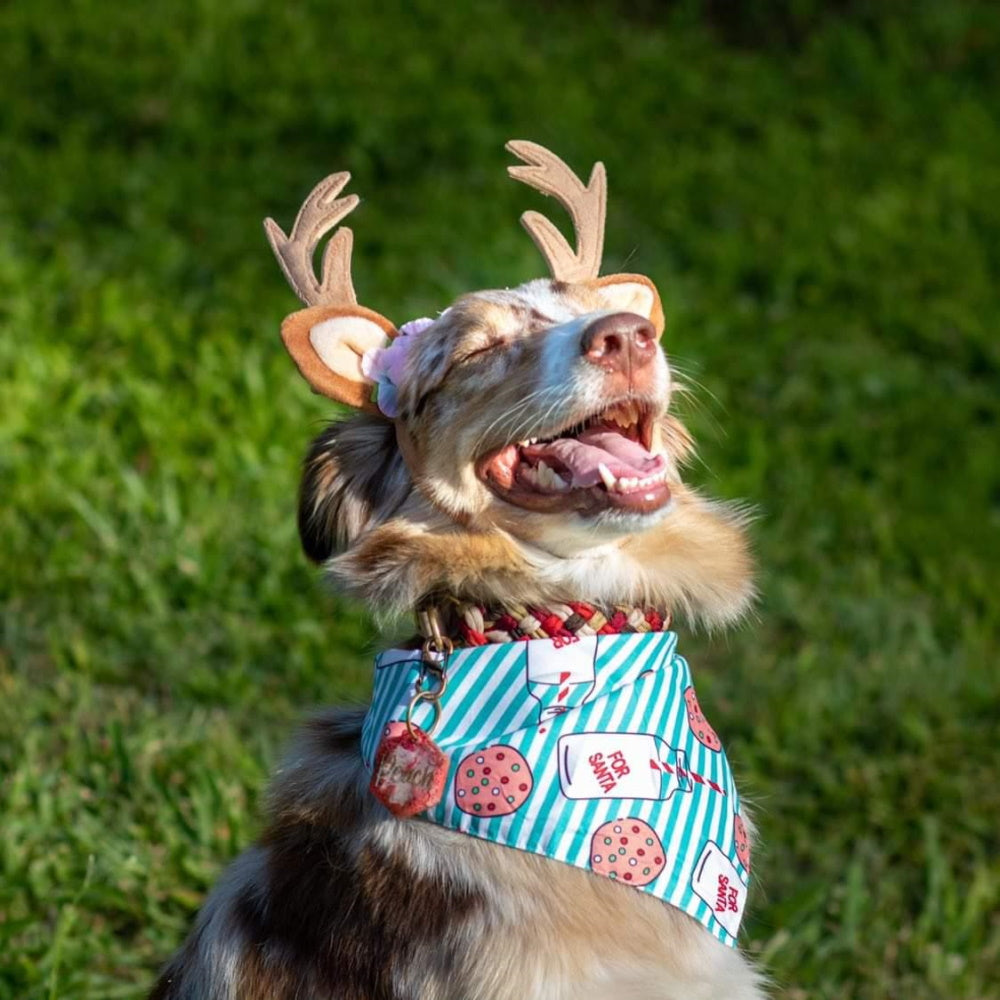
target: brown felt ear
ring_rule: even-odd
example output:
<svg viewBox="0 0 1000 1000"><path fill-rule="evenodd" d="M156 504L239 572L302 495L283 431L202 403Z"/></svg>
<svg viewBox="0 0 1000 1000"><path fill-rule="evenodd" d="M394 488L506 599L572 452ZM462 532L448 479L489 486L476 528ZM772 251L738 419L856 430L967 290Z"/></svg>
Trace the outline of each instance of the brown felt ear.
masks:
<svg viewBox="0 0 1000 1000"><path fill-rule="evenodd" d="M284 320L281 330L282 339L298 369L314 391L351 407L375 414L380 413L370 398L374 383L362 373L361 358L367 350L384 346L398 334L394 325L380 314L360 306L342 305L317 305L293 313Z"/></svg>
<svg viewBox="0 0 1000 1000"><path fill-rule="evenodd" d="M609 309L636 313L645 317L653 323L658 335L662 335L665 324L665 320L659 293L651 280L643 275L631 274L617 274L595 279L593 284Z"/></svg>

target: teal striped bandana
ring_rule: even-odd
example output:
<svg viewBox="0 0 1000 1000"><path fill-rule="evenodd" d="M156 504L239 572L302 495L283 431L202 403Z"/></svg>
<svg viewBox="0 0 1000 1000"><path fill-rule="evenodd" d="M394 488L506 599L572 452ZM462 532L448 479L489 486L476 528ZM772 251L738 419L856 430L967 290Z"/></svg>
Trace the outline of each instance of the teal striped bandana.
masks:
<svg viewBox="0 0 1000 1000"><path fill-rule="evenodd" d="M749 885L749 846L731 770L718 738L700 710L686 660L676 652L677 636L671 631L506 642L456 649L442 661L448 684L437 706L416 702L410 715L414 728L431 729L437 708L441 712L432 739L449 760L444 794L438 803L420 815L423 819L483 839L549 857L648 892L690 915L726 944L734 947ZM398 730L426 673L420 650L390 650L377 656L373 700L363 726L362 755L370 771L381 738Z"/></svg>

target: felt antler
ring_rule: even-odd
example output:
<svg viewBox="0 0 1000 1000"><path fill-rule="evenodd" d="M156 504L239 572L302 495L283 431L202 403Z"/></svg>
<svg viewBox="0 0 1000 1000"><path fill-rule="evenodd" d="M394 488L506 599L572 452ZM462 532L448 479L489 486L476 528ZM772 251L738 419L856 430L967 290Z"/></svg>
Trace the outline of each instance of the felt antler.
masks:
<svg viewBox="0 0 1000 1000"><path fill-rule="evenodd" d="M379 412L370 398L375 383L362 371L362 358L366 352L384 345L398 334L393 324L383 316L358 305L351 277L352 229L340 228L329 240L322 259L321 278L317 278L313 266L313 255L320 240L356 207L360 199L354 194L339 198L351 175L341 171L322 180L305 199L288 236L271 217L263 223L269 242L292 289L308 307L288 316L282 324L282 340L300 371L314 391L348 405L369 412Z"/></svg>
<svg viewBox="0 0 1000 1000"><path fill-rule="evenodd" d="M289 283L302 302L307 305L357 303L351 277L352 229L345 227L340 229L330 240L324 253L322 265L322 280L317 280L313 267L313 255L320 239L358 206L360 199L355 193L341 199L337 197L350 179L349 172L340 172L327 177L314 188L302 205L293 225L290 237L286 235L272 218L265 219L264 224L270 244Z"/></svg>
<svg viewBox="0 0 1000 1000"><path fill-rule="evenodd" d="M552 222L538 212L528 211L521 216L521 222L544 257L555 279L570 282L586 281L597 277L601 263L606 212L606 172L602 162L595 163L586 187L563 161L542 146L529 141L515 140L507 143L506 148L526 164L508 167L510 176L529 185L544 194L555 197L572 216L578 248L574 251Z"/></svg>

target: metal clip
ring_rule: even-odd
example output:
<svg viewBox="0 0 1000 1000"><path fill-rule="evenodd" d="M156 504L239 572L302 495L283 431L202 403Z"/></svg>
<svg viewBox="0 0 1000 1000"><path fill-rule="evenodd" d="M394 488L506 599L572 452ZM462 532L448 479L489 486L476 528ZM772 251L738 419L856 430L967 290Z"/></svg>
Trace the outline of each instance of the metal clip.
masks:
<svg viewBox="0 0 1000 1000"><path fill-rule="evenodd" d="M434 606L418 611L420 631L426 637L422 647L423 668L416 681L414 694L409 703L406 714L406 724L410 737L414 736L411 719L416 706L424 700L430 704L434 713L429 727L424 729L425 734L430 736L438 724L441 714L440 700L447 687L446 663L454 648L452 640L442 633L439 611ZM423 684L429 674L433 675L437 686L432 689L424 689Z"/></svg>

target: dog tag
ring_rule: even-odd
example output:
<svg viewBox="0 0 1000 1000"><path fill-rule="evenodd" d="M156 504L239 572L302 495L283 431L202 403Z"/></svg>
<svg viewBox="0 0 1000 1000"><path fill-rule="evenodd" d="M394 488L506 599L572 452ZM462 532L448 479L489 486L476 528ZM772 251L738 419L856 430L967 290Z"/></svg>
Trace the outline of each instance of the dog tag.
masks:
<svg viewBox="0 0 1000 1000"><path fill-rule="evenodd" d="M443 794L448 768L448 758L424 731L415 726L408 727L402 723L393 725L376 750L370 786L371 793L391 812L398 817L410 817L431 808L439 802Z"/></svg>

